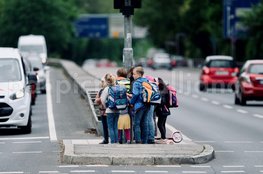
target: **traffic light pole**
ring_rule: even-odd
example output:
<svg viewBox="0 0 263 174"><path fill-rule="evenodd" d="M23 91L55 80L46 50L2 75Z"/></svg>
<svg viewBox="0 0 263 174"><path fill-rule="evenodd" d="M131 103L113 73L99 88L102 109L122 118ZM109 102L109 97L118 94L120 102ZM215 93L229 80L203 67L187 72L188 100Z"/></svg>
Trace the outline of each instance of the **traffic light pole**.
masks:
<svg viewBox="0 0 263 174"><path fill-rule="evenodd" d="M132 39L132 15L124 15L124 41L123 58L123 63L124 67L128 70L133 66L133 56ZM132 2L129 0L125 0L126 5L128 5Z"/></svg>
<svg viewBox="0 0 263 174"><path fill-rule="evenodd" d="M132 39L132 21L131 16L125 16L124 19L124 41L123 58L123 62L124 66L127 70L131 68L133 65L133 56Z"/></svg>

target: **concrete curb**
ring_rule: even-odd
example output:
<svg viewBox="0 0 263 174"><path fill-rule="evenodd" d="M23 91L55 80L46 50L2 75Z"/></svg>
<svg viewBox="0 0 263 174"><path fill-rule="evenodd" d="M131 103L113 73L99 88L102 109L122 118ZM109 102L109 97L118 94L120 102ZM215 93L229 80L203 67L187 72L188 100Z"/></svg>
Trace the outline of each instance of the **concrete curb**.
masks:
<svg viewBox="0 0 263 174"><path fill-rule="evenodd" d="M206 163L210 161L214 158L214 150L212 146L208 145L201 145L202 151L198 152L194 155L182 151L181 154L167 154L167 152L156 154L152 154L153 151L163 149L165 146L171 149L172 146L175 147L174 145L137 145L139 150L142 146L149 148L150 153L146 153L148 152L142 154L138 153L131 154L111 153L112 152L104 153L98 150L98 153L80 153L76 154L75 152L77 147L72 144L70 140L64 140L64 145L65 149L62 155L62 162L66 164L70 164L93 165L167 165L190 164L201 164ZM107 147L115 148L115 150L122 146L115 145L95 145L98 147L103 146L101 147L107 149ZM91 146L85 145L86 148L92 149L96 146ZM127 149L132 146L128 144ZM195 145L192 146L195 148Z"/></svg>

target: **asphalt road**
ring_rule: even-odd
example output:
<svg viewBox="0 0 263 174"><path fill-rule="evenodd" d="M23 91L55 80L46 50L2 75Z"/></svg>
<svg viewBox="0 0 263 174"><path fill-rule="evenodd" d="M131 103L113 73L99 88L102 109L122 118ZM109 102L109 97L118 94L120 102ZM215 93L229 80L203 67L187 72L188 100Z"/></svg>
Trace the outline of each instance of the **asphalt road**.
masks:
<svg viewBox="0 0 263 174"><path fill-rule="evenodd" d="M61 164L59 153L62 149L60 147L60 140L65 139L72 139L99 138L85 131L92 127L91 126L87 116L88 112L85 102L80 98L78 93L73 84L67 81L61 70L51 68L49 74L49 83L46 95L38 95L36 104L33 108L33 128L31 134L20 134L16 129L8 130L0 129L0 174L5 173L30 173L34 174L39 173L106 173L202 173L248 173L250 174L263 173L263 140L262 136L263 102L248 102L249 105L244 107L234 105L234 97L231 90L211 90L205 93L201 93L197 90L198 74L198 70L184 69L177 69L173 71L160 70L154 71L146 68L146 74L150 74L156 77L161 77L178 88L179 108L172 110L172 114L168 119L169 124L182 131L182 133L196 142L210 144L214 147L216 154L216 159L206 164L200 165L151 166L101 166L71 165ZM102 77L105 73L110 72L116 73L116 69L101 69L89 68L89 71L95 73L98 77Z"/></svg>

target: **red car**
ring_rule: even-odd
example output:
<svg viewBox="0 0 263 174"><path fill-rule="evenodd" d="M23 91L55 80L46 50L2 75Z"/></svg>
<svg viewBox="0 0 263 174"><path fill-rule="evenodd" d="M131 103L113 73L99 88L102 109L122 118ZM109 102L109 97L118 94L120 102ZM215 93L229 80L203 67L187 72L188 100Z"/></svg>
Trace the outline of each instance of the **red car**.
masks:
<svg viewBox="0 0 263 174"><path fill-rule="evenodd" d="M206 91L207 88L220 87L228 88L232 88L234 91L235 85L235 83L237 79L237 76L236 76L239 71L232 57L228 56L218 55L213 55L215 56L210 56L206 57L205 63L202 69L200 78L200 82L199 87L200 91Z"/></svg>
<svg viewBox="0 0 263 174"><path fill-rule="evenodd" d="M240 73L238 77L238 80L236 84L235 97L235 104L237 104L246 105L246 101L251 100L256 100L263 101L263 60L248 60L243 66Z"/></svg>

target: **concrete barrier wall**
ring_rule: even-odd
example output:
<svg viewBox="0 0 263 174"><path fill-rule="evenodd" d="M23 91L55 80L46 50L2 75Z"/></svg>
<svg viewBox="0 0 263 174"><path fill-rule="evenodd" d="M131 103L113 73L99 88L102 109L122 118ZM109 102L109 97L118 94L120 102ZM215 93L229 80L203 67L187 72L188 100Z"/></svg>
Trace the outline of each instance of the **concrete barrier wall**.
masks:
<svg viewBox="0 0 263 174"><path fill-rule="evenodd" d="M100 119L99 110L98 106L94 104L95 97L99 88L99 86L100 80L92 75L85 71L75 63L71 61L58 59L49 59L48 61L48 65L52 66L61 67L64 73L69 79L73 85L77 90L79 95L87 102L87 105L91 111L91 113L87 113L87 116L92 118L88 120L92 120L92 124L96 130L98 136L101 136L103 133L102 127Z"/></svg>

